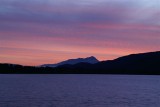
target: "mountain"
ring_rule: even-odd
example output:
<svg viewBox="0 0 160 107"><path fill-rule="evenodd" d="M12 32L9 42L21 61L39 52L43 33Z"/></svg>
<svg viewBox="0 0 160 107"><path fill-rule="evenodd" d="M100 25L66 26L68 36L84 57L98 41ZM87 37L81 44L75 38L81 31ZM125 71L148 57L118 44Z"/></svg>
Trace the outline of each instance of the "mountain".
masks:
<svg viewBox="0 0 160 107"><path fill-rule="evenodd" d="M43 67L55 67L67 64L72 65L84 62L84 63L88 63L93 64L100 62L93 56L85 58L83 58L71 59L60 62L56 64L45 64L40 66Z"/></svg>
<svg viewBox="0 0 160 107"><path fill-rule="evenodd" d="M81 63L74 65L66 65L57 67L57 69L64 69L62 70L67 71L72 73L76 72L77 73L82 73L105 74L160 74L160 51L156 51L158 52L151 52L145 53L133 54L117 58L117 59L107 61L103 61L98 63L92 64L88 65L90 64Z"/></svg>
<svg viewBox="0 0 160 107"><path fill-rule="evenodd" d="M97 69L101 69L103 71L107 71L105 70L113 72L118 71L122 73L123 70L123 73L127 73L126 72L130 73L134 72L132 73L141 73L139 72L143 73L143 72L147 73L147 72L149 73L155 71L160 71L160 51L156 51L158 52L151 52L145 53L133 54L121 57L118 58L110 61L107 61L101 62L95 65L95 66Z"/></svg>
<svg viewBox="0 0 160 107"><path fill-rule="evenodd" d="M158 52L153 52L143 53L133 54L125 56L120 57L116 59L112 60L97 62L96 58L92 57L84 58L72 59L61 62L57 67L37 67L25 66L10 64L0 64L0 73L2 73L7 74L5 73L13 74L11 73L18 74L61 74L127 74L146 75L160 75L160 51L156 51Z"/></svg>

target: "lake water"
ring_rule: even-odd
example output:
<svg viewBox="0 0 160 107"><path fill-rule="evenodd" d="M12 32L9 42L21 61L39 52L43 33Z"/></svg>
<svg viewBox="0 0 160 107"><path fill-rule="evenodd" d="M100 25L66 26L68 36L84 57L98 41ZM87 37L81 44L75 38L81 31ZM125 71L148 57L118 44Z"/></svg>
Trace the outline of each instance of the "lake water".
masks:
<svg viewBox="0 0 160 107"><path fill-rule="evenodd" d="M155 76L121 75L81 75L77 75L63 74L59 75L55 74L51 75L15 75L11 74L7 75L2 73L0 76L0 107L160 107L160 76Z"/></svg>

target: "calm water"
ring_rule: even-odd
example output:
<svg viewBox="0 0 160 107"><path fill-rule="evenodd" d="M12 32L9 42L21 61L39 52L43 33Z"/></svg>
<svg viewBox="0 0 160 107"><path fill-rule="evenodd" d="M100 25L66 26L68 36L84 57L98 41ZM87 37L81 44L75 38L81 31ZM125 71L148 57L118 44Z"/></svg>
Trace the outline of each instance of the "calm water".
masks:
<svg viewBox="0 0 160 107"><path fill-rule="evenodd" d="M0 107L160 107L160 76L139 76L133 75L135 76L123 75L0 75Z"/></svg>

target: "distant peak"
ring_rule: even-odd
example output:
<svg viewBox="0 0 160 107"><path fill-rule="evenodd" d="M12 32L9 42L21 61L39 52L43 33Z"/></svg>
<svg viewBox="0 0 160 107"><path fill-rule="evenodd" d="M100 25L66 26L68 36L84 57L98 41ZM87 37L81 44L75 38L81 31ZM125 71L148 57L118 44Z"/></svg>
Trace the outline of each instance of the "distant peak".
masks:
<svg viewBox="0 0 160 107"><path fill-rule="evenodd" d="M89 56L91 57L85 57L88 58L93 58L97 59L93 56Z"/></svg>
<svg viewBox="0 0 160 107"><path fill-rule="evenodd" d="M71 59L66 60L58 63L56 64L45 64L41 66L45 66L54 67L66 64L70 64L73 65L79 63L85 62L86 63L94 64L99 62L99 60L97 60L94 56L90 56L90 57L83 58Z"/></svg>
<svg viewBox="0 0 160 107"><path fill-rule="evenodd" d="M93 56L89 56L91 57L87 57L90 58L96 58Z"/></svg>
<svg viewBox="0 0 160 107"><path fill-rule="evenodd" d="M97 62L98 62L100 61L95 58L97 57L91 56L84 59L87 60L88 60L92 62L92 61L96 63Z"/></svg>

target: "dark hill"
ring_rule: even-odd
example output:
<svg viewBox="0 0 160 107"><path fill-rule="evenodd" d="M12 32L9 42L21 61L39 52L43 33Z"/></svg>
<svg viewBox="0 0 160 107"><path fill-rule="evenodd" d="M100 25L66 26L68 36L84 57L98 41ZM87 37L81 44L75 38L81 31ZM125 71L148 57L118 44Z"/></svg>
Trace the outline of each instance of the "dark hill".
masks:
<svg viewBox="0 0 160 107"><path fill-rule="evenodd" d="M160 51L158 52L151 52L147 53L133 54L126 56L120 57L116 59L107 61L103 61L95 64L90 64L79 63L77 67L77 65L69 65L66 67L61 66L58 68L62 68L66 69L66 70L74 73L75 72L82 73L80 72L94 73L115 74L160 74Z"/></svg>

